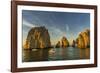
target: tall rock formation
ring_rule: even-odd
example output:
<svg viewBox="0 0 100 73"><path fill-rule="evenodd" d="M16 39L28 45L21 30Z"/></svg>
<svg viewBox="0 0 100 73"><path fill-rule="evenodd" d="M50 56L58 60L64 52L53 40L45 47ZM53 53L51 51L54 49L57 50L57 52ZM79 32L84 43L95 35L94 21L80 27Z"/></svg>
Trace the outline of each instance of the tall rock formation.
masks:
<svg viewBox="0 0 100 73"><path fill-rule="evenodd" d="M85 43L82 35L80 33L79 35L76 41L77 41L77 47L80 48L85 48Z"/></svg>
<svg viewBox="0 0 100 73"><path fill-rule="evenodd" d="M66 37L65 36L63 37L62 38L60 41L58 41L55 47L58 48L63 47L61 48L65 48L69 46L69 43Z"/></svg>
<svg viewBox="0 0 100 73"><path fill-rule="evenodd" d="M29 46L28 47L29 49L40 48L46 48L51 47L50 36L48 30L43 26L39 27L35 27L31 29L28 33L27 39L26 39L29 44L28 43Z"/></svg>
<svg viewBox="0 0 100 73"><path fill-rule="evenodd" d="M63 48L70 46L69 45L69 43L66 37L63 37L61 40L61 44Z"/></svg>
<svg viewBox="0 0 100 73"><path fill-rule="evenodd" d="M85 48L90 47L90 30L88 29L80 33L77 39L76 38L77 47L80 48Z"/></svg>

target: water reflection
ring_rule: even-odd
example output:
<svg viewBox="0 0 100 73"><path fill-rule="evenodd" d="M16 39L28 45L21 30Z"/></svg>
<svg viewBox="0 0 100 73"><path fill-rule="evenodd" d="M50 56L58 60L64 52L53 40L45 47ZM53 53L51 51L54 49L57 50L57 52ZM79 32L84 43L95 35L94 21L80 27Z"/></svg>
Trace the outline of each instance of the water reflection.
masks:
<svg viewBox="0 0 100 73"><path fill-rule="evenodd" d="M24 53L23 59L23 63L25 60L25 62L38 61L42 61L47 60L48 54L48 50L44 49L46 50L42 49L38 49L38 50L33 51L35 50L23 50L23 55Z"/></svg>
<svg viewBox="0 0 100 73"><path fill-rule="evenodd" d="M76 48L72 47L69 47L65 48L55 48L41 49L26 50L23 50L22 54L23 53L22 59L23 57L23 62L27 62L40 61L48 61L63 60L70 60L85 59L89 59L90 57L90 49L89 48L83 49Z"/></svg>
<svg viewBox="0 0 100 73"><path fill-rule="evenodd" d="M79 49L80 60L81 59L86 59L84 58L89 59L90 57L90 49L88 48L84 49Z"/></svg>

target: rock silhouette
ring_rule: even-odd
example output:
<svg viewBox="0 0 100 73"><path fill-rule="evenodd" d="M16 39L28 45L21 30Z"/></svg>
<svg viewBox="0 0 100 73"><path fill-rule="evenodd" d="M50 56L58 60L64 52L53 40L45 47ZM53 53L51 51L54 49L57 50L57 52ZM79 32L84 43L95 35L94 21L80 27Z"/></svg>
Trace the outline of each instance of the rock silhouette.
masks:
<svg viewBox="0 0 100 73"><path fill-rule="evenodd" d="M57 44L56 43L56 48L60 48L61 44L59 40Z"/></svg>
<svg viewBox="0 0 100 73"><path fill-rule="evenodd" d="M80 33L77 39L76 38L77 47L80 48L86 48L90 47L90 30L88 29Z"/></svg>
<svg viewBox="0 0 100 73"><path fill-rule="evenodd" d="M70 46L75 47L76 42L75 41L74 39L72 42L72 45Z"/></svg>
<svg viewBox="0 0 100 73"><path fill-rule="evenodd" d="M27 41L26 44L27 47L26 48L32 49L37 48L46 48L51 47L50 36L48 30L43 26L39 27L35 27L31 29L28 33L28 35L26 41ZM29 46L27 46L27 45L28 45Z"/></svg>

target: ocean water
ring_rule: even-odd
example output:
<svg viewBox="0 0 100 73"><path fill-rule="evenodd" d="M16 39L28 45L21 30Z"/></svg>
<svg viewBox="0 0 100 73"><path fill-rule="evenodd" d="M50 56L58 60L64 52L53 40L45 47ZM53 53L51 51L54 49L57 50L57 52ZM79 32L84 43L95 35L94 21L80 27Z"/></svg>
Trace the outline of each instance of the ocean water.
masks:
<svg viewBox="0 0 100 73"><path fill-rule="evenodd" d="M52 61L67 60L71 60L86 59L90 59L90 48L81 49L74 47L68 47L66 48L55 48L41 49L26 50L22 50L22 58L23 62L29 62L44 61Z"/></svg>

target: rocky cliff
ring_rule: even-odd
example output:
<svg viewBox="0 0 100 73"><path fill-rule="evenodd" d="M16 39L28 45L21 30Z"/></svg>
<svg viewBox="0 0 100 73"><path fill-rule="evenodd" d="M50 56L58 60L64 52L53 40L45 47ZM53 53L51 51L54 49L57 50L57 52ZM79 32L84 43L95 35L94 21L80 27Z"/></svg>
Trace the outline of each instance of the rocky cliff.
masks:
<svg viewBox="0 0 100 73"><path fill-rule="evenodd" d="M51 47L50 36L48 30L43 26L39 27L35 27L31 29L28 33L28 35L26 41L28 42L26 42L28 46L27 48L31 49L38 48L46 48Z"/></svg>
<svg viewBox="0 0 100 73"><path fill-rule="evenodd" d="M84 31L79 34L77 40L76 38L77 47L80 48L85 48L90 47L90 30L88 29Z"/></svg>

